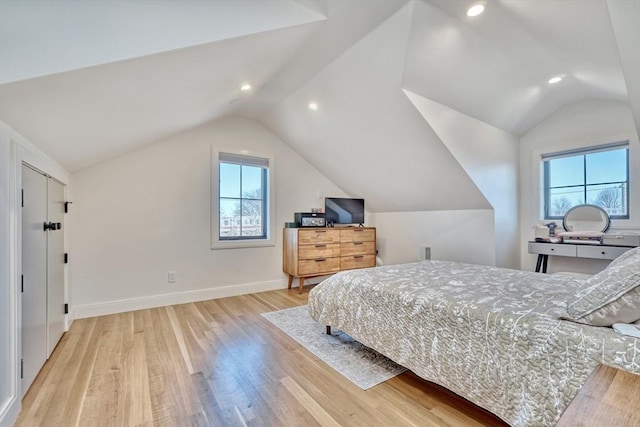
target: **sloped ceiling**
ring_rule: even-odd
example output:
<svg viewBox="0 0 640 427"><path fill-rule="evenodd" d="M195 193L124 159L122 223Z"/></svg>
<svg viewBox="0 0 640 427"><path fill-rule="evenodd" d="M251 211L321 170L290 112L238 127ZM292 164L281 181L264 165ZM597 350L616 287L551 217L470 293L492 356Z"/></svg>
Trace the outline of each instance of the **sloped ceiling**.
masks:
<svg viewBox="0 0 640 427"><path fill-rule="evenodd" d="M78 170L233 112L246 100L239 88L246 79L257 85L269 80L292 50L299 48L312 29L304 25L265 33L258 37L245 36L231 39L223 43L210 43L163 53L6 84L0 90L0 117L71 171Z"/></svg>
<svg viewBox="0 0 640 427"><path fill-rule="evenodd" d="M186 8L179 13L181 2L116 2L110 7L111 2L1 2L3 36L0 48L5 58L17 61L19 65L12 66L3 74L15 76L19 69L26 75L48 73L44 76L6 83L0 86L0 118L73 172L233 112L239 107L243 100L239 88L246 79L258 86L269 80L291 53L299 49L314 30L313 24L299 25L325 18L293 1L277 2L270 13L267 1L236 2L185 2ZM24 20L32 25L49 21L52 8L60 13L73 11L72 18L62 18L62 22L74 21L72 33L47 27L61 42L53 46L64 51L63 39L71 39L68 51L60 60L51 64L35 60L36 53L49 48L49 33L34 31L38 36L30 43L24 60L20 61L14 45L28 38L16 21ZM264 25L259 17L262 12L268 19L274 11L282 14L275 22L282 28L264 32L260 31L274 28L273 22ZM152 37L163 29L152 17L156 15L168 35L156 40ZM112 34L114 39L110 49L100 50ZM169 44L162 41L174 33L182 34ZM144 55L133 59L116 60L130 56L134 52ZM209 29L203 16L211 18L214 29ZM77 65L83 68L50 74ZM228 20L238 23L237 27L230 26ZM155 54L162 45L164 52ZM33 8L34 3L44 8ZM79 60L72 56L78 52ZM102 65L87 66L97 62Z"/></svg>
<svg viewBox="0 0 640 427"><path fill-rule="evenodd" d="M564 1L512 0L486 1L486 13L470 19L464 13L472 2L460 0L295 0L97 2L4 0L0 2L0 118L73 172L222 116L236 114L256 118L271 127L296 150L350 194L364 196L373 211L484 208L489 203L404 94L403 89L518 136L569 102L597 98L628 102L640 130L640 2L623 0L568 0ZM246 81L254 86L252 93L240 93L239 86ZM546 80L561 73L564 81L550 87ZM312 99L319 103L320 109L311 116L307 105ZM431 189L437 176L446 176L448 182Z"/></svg>
<svg viewBox="0 0 640 427"><path fill-rule="evenodd" d="M470 2L446 0L432 0L428 2L416 2L403 86L407 89L514 134L522 134L561 106L574 101L592 98L627 100L627 93L615 39L605 1L511 1L489 2L487 13L474 18L468 18L465 12ZM564 79L556 85L548 85L547 80L556 75L563 75Z"/></svg>
<svg viewBox="0 0 640 427"><path fill-rule="evenodd" d="M455 159L417 112L400 88L403 75L403 61L409 34L413 5L408 4L362 39L269 113L265 118L266 123L299 153L340 186L346 193L365 197L368 208L375 212L489 208L489 204ZM304 107L312 100L320 106L316 112Z"/></svg>
<svg viewBox="0 0 640 427"><path fill-rule="evenodd" d="M269 2L258 0L175 1L153 0L138 1L120 0L81 2L74 0L36 1L20 1L8 0L0 3L0 71L0 84L163 52L206 43L322 20L324 16L293 1L281 1Z"/></svg>

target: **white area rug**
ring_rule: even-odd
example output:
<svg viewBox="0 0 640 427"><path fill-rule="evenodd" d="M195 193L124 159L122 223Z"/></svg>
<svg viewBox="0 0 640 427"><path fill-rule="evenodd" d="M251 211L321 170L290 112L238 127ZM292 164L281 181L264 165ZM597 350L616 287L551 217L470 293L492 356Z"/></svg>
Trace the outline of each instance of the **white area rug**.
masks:
<svg viewBox="0 0 640 427"><path fill-rule="evenodd" d="M358 342L342 331L332 329L332 335L325 335L325 325L314 321L309 314L307 305L298 307L271 312L261 314L268 320L278 327L319 358L361 388L365 390L383 382L405 371L406 369L382 355Z"/></svg>

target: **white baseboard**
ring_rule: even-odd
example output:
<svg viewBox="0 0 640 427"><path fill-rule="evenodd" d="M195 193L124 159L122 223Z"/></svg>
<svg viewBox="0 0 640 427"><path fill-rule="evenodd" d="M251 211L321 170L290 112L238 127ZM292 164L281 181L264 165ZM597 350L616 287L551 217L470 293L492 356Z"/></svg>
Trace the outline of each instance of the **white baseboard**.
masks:
<svg viewBox="0 0 640 427"><path fill-rule="evenodd" d="M0 427L9 427L13 426L18 417L21 407L21 402L19 398L18 400L14 394L0 409Z"/></svg>
<svg viewBox="0 0 640 427"><path fill-rule="evenodd" d="M272 281L260 282L181 292L144 297L82 305L76 306L72 308L72 319L79 319L138 310L165 306L235 296L266 291L286 288L287 284L286 280L274 280Z"/></svg>

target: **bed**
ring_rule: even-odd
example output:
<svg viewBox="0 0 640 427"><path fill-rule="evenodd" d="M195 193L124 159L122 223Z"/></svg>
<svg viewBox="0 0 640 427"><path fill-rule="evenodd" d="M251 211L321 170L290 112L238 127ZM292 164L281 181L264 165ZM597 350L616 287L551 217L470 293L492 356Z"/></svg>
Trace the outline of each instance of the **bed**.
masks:
<svg viewBox="0 0 640 427"><path fill-rule="evenodd" d="M610 326L614 323L632 323L640 318L640 247L618 258L604 271L587 280L577 278L442 261L431 261L342 272L326 279L309 293L309 312L315 320L344 331L359 341L411 370L424 379L437 383L495 414L513 426L553 426L596 366L601 363L640 374L640 339L616 333Z"/></svg>

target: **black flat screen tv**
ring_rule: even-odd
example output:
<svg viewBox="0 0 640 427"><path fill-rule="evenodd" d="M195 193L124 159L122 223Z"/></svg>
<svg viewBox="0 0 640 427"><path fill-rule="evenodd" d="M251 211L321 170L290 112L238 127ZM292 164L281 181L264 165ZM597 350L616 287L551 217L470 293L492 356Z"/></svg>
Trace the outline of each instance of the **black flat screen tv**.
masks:
<svg viewBox="0 0 640 427"><path fill-rule="evenodd" d="M344 198L331 198L327 197L325 200L325 216L326 222L330 227L334 224L364 224L364 199Z"/></svg>

